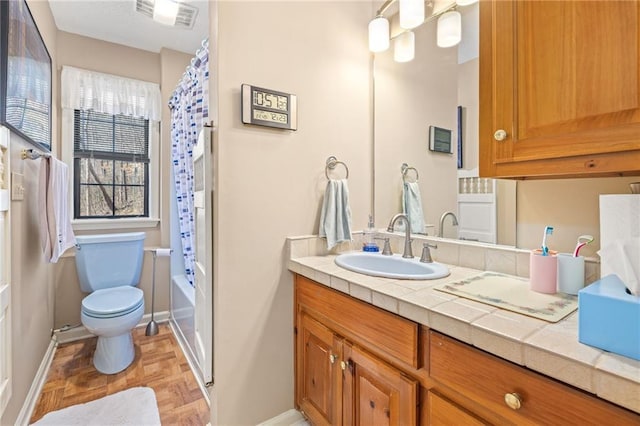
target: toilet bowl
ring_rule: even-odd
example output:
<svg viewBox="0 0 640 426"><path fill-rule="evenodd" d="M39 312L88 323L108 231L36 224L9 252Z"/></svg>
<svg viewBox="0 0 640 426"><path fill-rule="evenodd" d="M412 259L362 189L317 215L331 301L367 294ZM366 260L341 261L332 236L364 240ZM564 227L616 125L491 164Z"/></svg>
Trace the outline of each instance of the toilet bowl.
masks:
<svg viewBox="0 0 640 426"><path fill-rule="evenodd" d="M135 357L135 351L131 334L131 330L141 321L144 311L143 291L134 287L125 286L98 290L85 297L82 302L81 321L87 330L98 337L93 363L98 371L105 374L116 374L129 366Z"/></svg>
<svg viewBox="0 0 640 426"><path fill-rule="evenodd" d="M144 313L144 293L137 287L140 277L144 252L143 245L145 236L144 232L81 236L76 236L76 265L81 290L91 293L82 300L81 313L81 321L87 330L98 337L97 345L93 360L93 364L98 371L105 374L115 374L127 368L135 359L135 351L131 331L141 320Z"/></svg>

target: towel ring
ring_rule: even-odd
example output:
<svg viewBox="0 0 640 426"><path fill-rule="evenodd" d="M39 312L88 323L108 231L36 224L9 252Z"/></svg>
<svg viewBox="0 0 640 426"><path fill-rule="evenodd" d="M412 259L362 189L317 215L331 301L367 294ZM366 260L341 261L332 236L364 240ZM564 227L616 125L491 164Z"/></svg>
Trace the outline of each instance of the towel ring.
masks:
<svg viewBox="0 0 640 426"><path fill-rule="evenodd" d="M419 176L417 169L413 167L408 167L407 163L403 163L401 167L403 182L407 182L407 173L411 170L415 171L415 181L413 182L418 182Z"/></svg>
<svg viewBox="0 0 640 426"><path fill-rule="evenodd" d="M339 164L340 164L345 167L346 173L346 177L344 178L348 179L349 175L349 170L347 166L344 162L340 161L337 160L335 156L329 156L326 161L325 174L328 180L330 179L329 174L329 170L333 170Z"/></svg>

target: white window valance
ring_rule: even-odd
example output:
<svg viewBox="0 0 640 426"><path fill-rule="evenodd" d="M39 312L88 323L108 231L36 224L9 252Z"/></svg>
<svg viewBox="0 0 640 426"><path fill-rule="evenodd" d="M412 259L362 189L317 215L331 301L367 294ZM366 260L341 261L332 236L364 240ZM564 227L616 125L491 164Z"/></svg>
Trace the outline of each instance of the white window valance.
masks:
<svg viewBox="0 0 640 426"><path fill-rule="evenodd" d="M158 84L70 67L65 65L62 70L62 107L71 109L88 110L111 114L122 114L157 121L161 120L161 92Z"/></svg>

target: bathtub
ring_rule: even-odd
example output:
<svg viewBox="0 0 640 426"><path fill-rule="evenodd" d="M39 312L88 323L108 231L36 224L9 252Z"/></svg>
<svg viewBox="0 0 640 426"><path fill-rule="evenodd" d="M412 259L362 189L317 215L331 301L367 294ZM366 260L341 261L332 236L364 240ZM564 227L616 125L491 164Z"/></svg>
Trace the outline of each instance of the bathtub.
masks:
<svg viewBox="0 0 640 426"><path fill-rule="evenodd" d="M191 286L185 275L176 275L172 277L171 286L171 308L170 319L177 336L182 342L189 353L185 354L193 360L196 360L195 331L195 288Z"/></svg>

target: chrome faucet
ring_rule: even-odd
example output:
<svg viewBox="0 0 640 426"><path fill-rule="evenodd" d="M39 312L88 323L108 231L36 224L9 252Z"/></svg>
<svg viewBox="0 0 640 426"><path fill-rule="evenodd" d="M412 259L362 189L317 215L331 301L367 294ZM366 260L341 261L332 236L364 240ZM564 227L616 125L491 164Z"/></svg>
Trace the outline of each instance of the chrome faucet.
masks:
<svg viewBox="0 0 640 426"><path fill-rule="evenodd" d="M454 226L458 226L458 221L456 216L453 212L447 211L441 216L439 224L439 232L438 236L443 238L443 229L444 221L448 215L452 216L452 225Z"/></svg>
<svg viewBox="0 0 640 426"><path fill-rule="evenodd" d="M399 213L394 215L389 224L387 230L389 232L393 232L395 224L399 219L403 219L405 224L405 234L404 251L402 257L405 258L413 258L411 243L411 229L409 220L406 214Z"/></svg>

